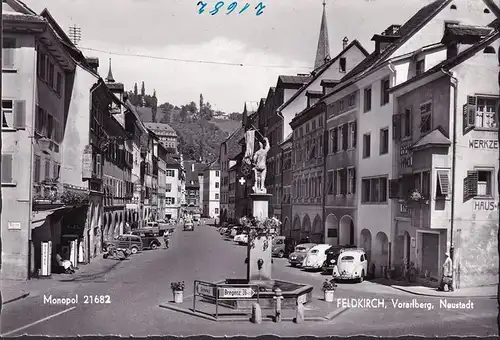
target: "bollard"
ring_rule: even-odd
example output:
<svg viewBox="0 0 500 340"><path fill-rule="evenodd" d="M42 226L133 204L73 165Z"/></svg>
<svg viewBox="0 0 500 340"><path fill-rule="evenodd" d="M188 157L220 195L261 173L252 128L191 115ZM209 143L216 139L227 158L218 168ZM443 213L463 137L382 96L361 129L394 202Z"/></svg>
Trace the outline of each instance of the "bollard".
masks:
<svg viewBox="0 0 500 340"><path fill-rule="evenodd" d="M303 303L297 300L296 318L294 320L295 323L299 324L304 322L304 308Z"/></svg>
<svg viewBox="0 0 500 340"><path fill-rule="evenodd" d="M281 309L282 311L282 303L281 301L285 298L282 296L282 292L280 288L276 288L275 291L275 296L272 298L276 301L275 306L275 317L274 322L281 322L282 320Z"/></svg>
<svg viewBox="0 0 500 340"><path fill-rule="evenodd" d="M254 323L258 324L262 323L262 313L260 305L257 303L253 303L252 306L252 313L251 322Z"/></svg>

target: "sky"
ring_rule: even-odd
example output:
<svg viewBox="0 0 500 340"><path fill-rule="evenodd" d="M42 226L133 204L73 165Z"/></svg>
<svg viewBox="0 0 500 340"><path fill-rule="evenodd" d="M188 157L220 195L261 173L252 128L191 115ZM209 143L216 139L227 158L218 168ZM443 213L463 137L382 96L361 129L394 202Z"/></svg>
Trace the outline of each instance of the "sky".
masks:
<svg viewBox="0 0 500 340"><path fill-rule="evenodd" d="M261 15L256 17L254 8L260 0L232 0L226 2L225 8L233 1L238 2L237 10L226 16L225 11L212 16L208 13L218 1L209 1L204 13L198 14L198 0L23 0L27 5L39 14L46 7L64 30L75 25L80 28L82 37L78 45L86 56L100 58L100 76L106 77L111 57L113 75L116 81L124 83L126 90L132 90L135 83L145 82L146 93L152 94L155 89L159 103L168 102L179 106L193 101L198 102L200 93L216 109L228 112L242 112L245 101L258 101L267 95L269 87L276 85L278 75L291 75L311 72L314 63L322 13L322 0L261 0L265 7ZM357 38L370 53L374 50L373 34L380 33L391 24L402 24L431 0L327 0L327 18L331 53L332 57L339 53L345 36L351 41ZM251 6L242 14L236 13L248 2Z"/></svg>

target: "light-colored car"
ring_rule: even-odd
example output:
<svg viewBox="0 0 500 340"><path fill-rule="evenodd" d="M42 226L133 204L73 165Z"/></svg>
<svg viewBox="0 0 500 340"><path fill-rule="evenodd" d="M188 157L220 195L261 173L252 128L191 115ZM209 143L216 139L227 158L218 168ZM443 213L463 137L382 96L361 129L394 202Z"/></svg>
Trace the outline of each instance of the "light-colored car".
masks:
<svg viewBox="0 0 500 340"><path fill-rule="evenodd" d="M238 242L240 245L244 245L248 244L248 234L244 233L246 234L241 234L239 240L238 238Z"/></svg>
<svg viewBox="0 0 500 340"><path fill-rule="evenodd" d="M273 238L272 249L272 256L275 256L279 258L283 258L286 254L286 247L285 240L286 240L285 236L276 236Z"/></svg>
<svg viewBox="0 0 500 340"><path fill-rule="evenodd" d="M246 233L245 231L241 231L236 235L234 236L233 240L234 242L239 243L240 241Z"/></svg>
<svg viewBox="0 0 500 340"><path fill-rule="evenodd" d="M305 269L314 270L312 269L318 270L322 268L323 264L327 257L326 252L332 245L326 244L318 244L310 249L305 257L301 266Z"/></svg>
<svg viewBox="0 0 500 340"><path fill-rule="evenodd" d="M346 280L355 280L359 282L362 282L367 273L367 260L365 252L363 249L350 249L342 252L339 256L335 267L333 271L333 277L337 279Z"/></svg>
<svg viewBox="0 0 500 340"><path fill-rule="evenodd" d="M307 254L310 249L317 245L314 243L303 243L296 246L293 253L288 257L290 265L293 267L300 266L302 265L303 261Z"/></svg>

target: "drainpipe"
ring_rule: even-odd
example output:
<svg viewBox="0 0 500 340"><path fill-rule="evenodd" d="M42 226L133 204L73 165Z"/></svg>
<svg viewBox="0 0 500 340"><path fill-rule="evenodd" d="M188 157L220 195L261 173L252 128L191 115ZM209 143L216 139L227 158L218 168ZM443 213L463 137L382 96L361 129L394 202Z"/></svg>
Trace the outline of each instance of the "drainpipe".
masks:
<svg viewBox="0 0 500 340"><path fill-rule="evenodd" d="M393 217L394 215L395 217L394 210L394 206L396 205L392 201L389 205L390 214L391 218L391 223L390 225L391 227L388 245L388 253L387 272L390 273L392 269L392 258L393 254L392 247L394 243L394 242L391 241L396 237L395 233L396 229L396 222ZM394 76L394 78L393 87L396 83L396 71L391 61L389 61L387 65L390 71ZM393 174L395 170L391 169L391 173ZM394 153L390 156L394 159ZM384 275L384 273L380 274ZM375 270L376 272L376 267Z"/></svg>
<svg viewBox="0 0 500 340"><path fill-rule="evenodd" d="M452 260L452 265L453 283L456 287L455 272L454 249L454 243L453 239L454 229L455 207L456 192L455 188L456 170L456 157L457 137L456 139L457 131L457 95L458 79L454 77L453 72L446 71L441 67L441 72L446 75L450 77L453 81L451 85L454 91L453 122L452 155L452 166L451 171L452 179L451 208L450 231L450 250L449 248L450 257Z"/></svg>
<svg viewBox="0 0 500 340"><path fill-rule="evenodd" d="M322 157L323 159L323 163L322 198L322 211L323 231L324 235L323 242L326 243L327 234L325 217L327 216L325 212L326 206L326 197L327 169L327 158L328 154L325 154L325 151L328 146L329 138L325 138L325 133L328 132L327 126L328 114L327 110L327 106L325 102L323 102L324 108L324 115L325 117L323 127L323 153Z"/></svg>

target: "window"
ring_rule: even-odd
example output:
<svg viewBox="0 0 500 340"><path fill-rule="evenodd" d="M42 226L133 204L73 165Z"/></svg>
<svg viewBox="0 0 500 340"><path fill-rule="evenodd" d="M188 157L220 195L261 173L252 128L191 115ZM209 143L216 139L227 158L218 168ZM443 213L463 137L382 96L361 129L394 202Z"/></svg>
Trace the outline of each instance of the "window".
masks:
<svg viewBox="0 0 500 340"><path fill-rule="evenodd" d="M369 88L364 89L364 112L367 112L371 110L371 101L372 91L371 87L367 87Z"/></svg>
<svg viewBox="0 0 500 340"><path fill-rule="evenodd" d="M45 161L45 167L44 178L46 179L50 179L50 161L51 160L47 159Z"/></svg>
<svg viewBox="0 0 500 340"><path fill-rule="evenodd" d="M26 102L23 100L2 100L2 108L3 122L2 127L10 129L16 129L18 130L25 129L26 125L25 119L26 111Z"/></svg>
<svg viewBox="0 0 500 340"><path fill-rule="evenodd" d="M334 171L329 171L327 177L328 175L327 184L328 182L327 194L329 195L333 195L334 193L333 188L334 190Z"/></svg>
<svg viewBox="0 0 500 340"><path fill-rule="evenodd" d="M219 200L219 195L217 192L215 195L215 199L218 200Z"/></svg>
<svg viewBox="0 0 500 340"><path fill-rule="evenodd" d="M335 173L335 180L334 191L334 195L339 195L341 194L342 182L342 170L336 170Z"/></svg>
<svg viewBox="0 0 500 340"><path fill-rule="evenodd" d="M355 106L356 94L354 93L350 95L349 94L348 101L348 106L351 107Z"/></svg>
<svg viewBox="0 0 500 340"><path fill-rule="evenodd" d="M39 183L41 178L41 161L40 156L35 156L34 173L34 181L35 183Z"/></svg>
<svg viewBox="0 0 500 340"><path fill-rule="evenodd" d="M391 79L387 78L381 81L381 107L389 102L389 96L390 80Z"/></svg>
<svg viewBox="0 0 500 340"><path fill-rule="evenodd" d="M58 95L61 95L62 93L62 86L63 78L61 73L59 72L57 72L56 81L56 85L55 89Z"/></svg>
<svg viewBox="0 0 500 340"><path fill-rule="evenodd" d="M166 186L166 192L171 192L172 190L172 185L171 183L167 183Z"/></svg>
<svg viewBox="0 0 500 340"><path fill-rule="evenodd" d="M388 153L389 149L389 129L387 128L385 128L380 130L380 155L383 155Z"/></svg>
<svg viewBox="0 0 500 340"><path fill-rule="evenodd" d="M53 179L58 179L59 177L60 169L60 165L58 164L54 164L53 167Z"/></svg>
<svg viewBox="0 0 500 340"><path fill-rule="evenodd" d="M214 211L215 214L219 214L219 209L217 208L215 208Z"/></svg>
<svg viewBox="0 0 500 340"><path fill-rule="evenodd" d="M332 128L334 129L330 130L330 152L333 153L337 152L338 150L337 135L338 133L337 128Z"/></svg>
<svg viewBox="0 0 500 340"><path fill-rule="evenodd" d="M175 171L173 170L166 170L166 176L169 177L175 177Z"/></svg>
<svg viewBox="0 0 500 340"><path fill-rule="evenodd" d="M420 114L421 118L420 129L421 133L427 133L431 131L432 127L431 112L432 114L432 103L428 103L422 104L420 107Z"/></svg>
<svg viewBox="0 0 500 340"><path fill-rule="evenodd" d="M53 88L54 88L54 64L51 62L49 62L48 65L48 77L47 82L48 80L48 85Z"/></svg>
<svg viewBox="0 0 500 340"><path fill-rule="evenodd" d="M494 98L485 98L477 97L476 113L475 122L475 127L486 128L496 128L497 124L496 120L498 105L498 100Z"/></svg>
<svg viewBox="0 0 500 340"><path fill-rule="evenodd" d="M371 137L370 133L363 135L363 158L369 158L371 154Z"/></svg>
<svg viewBox="0 0 500 340"><path fill-rule="evenodd" d="M342 150L343 142L343 126L339 126L338 128L337 137L337 142L338 150Z"/></svg>
<svg viewBox="0 0 500 340"><path fill-rule="evenodd" d="M10 184L14 183L13 174L13 155L11 154L2 154L1 163L2 163L1 176L1 180L2 184Z"/></svg>
<svg viewBox="0 0 500 340"><path fill-rule="evenodd" d="M3 37L2 56L2 67L7 69L11 68L10 69L14 68L15 64L15 56L16 40L15 38L7 37Z"/></svg>
<svg viewBox="0 0 500 340"><path fill-rule="evenodd" d="M339 70L341 73L345 73L346 71L346 59L347 58L343 57L339 59Z"/></svg>
<svg viewBox="0 0 500 340"><path fill-rule="evenodd" d="M411 113L411 109L405 109L404 118L404 136L402 137L410 137L411 135L411 125L412 127L411 121L412 117Z"/></svg>
<svg viewBox="0 0 500 340"><path fill-rule="evenodd" d="M425 59L420 59L422 60L418 60L415 65L416 65L416 76L417 76L425 72Z"/></svg>
<svg viewBox="0 0 500 340"><path fill-rule="evenodd" d="M380 177L378 178L362 179L362 198L361 196L362 203L385 203L387 200L387 177Z"/></svg>
<svg viewBox="0 0 500 340"><path fill-rule="evenodd" d="M356 122L353 122L349 123L349 149L357 148L356 147Z"/></svg>
<svg viewBox="0 0 500 340"><path fill-rule="evenodd" d="M215 188L219 188L220 187L219 182L215 182Z"/></svg>
<svg viewBox="0 0 500 340"><path fill-rule="evenodd" d="M492 197L493 193L493 177L494 169L478 169L467 172L467 176L464 180L464 201L465 201L477 196L488 197Z"/></svg>
<svg viewBox="0 0 500 340"><path fill-rule="evenodd" d="M355 195L355 168L349 168L348 171L348 177L347 190L347 194Z"/></svg>
<svg viewBox="0 0 500 340"><path fill-rule="evenodd" d="M216 171L215 174L216 177L219 177L220 176L220 172L218 171Z"/></svg>

